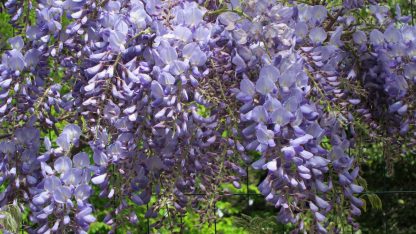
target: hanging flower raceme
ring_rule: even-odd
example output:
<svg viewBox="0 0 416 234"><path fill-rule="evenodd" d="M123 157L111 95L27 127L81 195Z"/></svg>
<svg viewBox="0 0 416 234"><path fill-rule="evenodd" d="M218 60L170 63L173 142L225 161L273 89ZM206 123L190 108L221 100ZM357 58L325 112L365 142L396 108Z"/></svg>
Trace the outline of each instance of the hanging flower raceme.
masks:
<svg viewBox="0 0 416 234"><path fill-rule="evenodd" d="M32 214L30 220L38 225L37 233L54 232L59 232L69 227L64 227L69 225L74 232L81 233L87 233L89 225L97 219L92 215L93 209L92 205L88 201L92 191L91 182L96 182L97 178L91 178L91 172L95 169L90 164L90 160L88 154L83 151L71 156L71 149L79 144L79 139L81 135L81 130L77 125L69 124L63 130L56 140L57 148L52 148L50 140L45 137L44 144L46 152L37 158L40 163L40 167L43 178L41 181L31 188L33 196L31 201L32 205L31 208Z"/></svg>

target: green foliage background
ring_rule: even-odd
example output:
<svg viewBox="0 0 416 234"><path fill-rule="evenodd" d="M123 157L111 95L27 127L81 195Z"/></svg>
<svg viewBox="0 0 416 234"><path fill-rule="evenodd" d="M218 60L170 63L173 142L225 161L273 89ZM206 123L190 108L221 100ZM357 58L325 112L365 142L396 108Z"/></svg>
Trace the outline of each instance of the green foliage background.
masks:
<svg viewBox="0 0 416 234"><path fill-rule="evenodd" d="M387 175L385 161L383 157L383 145L372 142L361 146L356 152L357 158L361 158L366 161L362 168L363 185L367 184L367 193L361 196L366 202L366 209L358 220L361 227L356 233L416 233L416 191L416 187L415 154L409 154L395 161L394 175ZM251 195L236 195L222 198L216 205L217 221L216 228L213 223L202 223L199 214L193 213L191 209L184 217L172 219L168 217L161 229L151 228L150 233L173 233L168 227L173 223L183 223L173 230L177 233L214 233L214 228L219 233L243 234L248 233L286 233L291 229L291 225L278 224L275 219L276 209L272 206L265 203L263 196ZM15 233L19 232L21 220L23 220L23 224L28 223L28 217L27 210L22 214L14 204L0 210L0 226ZM109 226L101 222L107 213L113 209L110 202L96 197L92 197L92 202L97 209L96 216L99 221L91 225L89 233L94 234L106 233L111 230ZM147 220L144 216L146 210L145 206L140 207L130 203L139 219L137 225L126 225L117 229L117 233L125 233L129 231L133 233L146 233L154 220ZM221 186L232 193L244 194L249 193L258 193L256 185L260 182L265 173L249 170L249 188L244 184L240 189L236 189L231 185L225 184ZM0 5L0 52L8 48L7 39L13 36L14 31L12 26L8 23L10 17L4 13L4 7ZM387 3L392 6L400 4L405 15L413 15L411 6L412 0L388 0ZM342 233L354 233L349 225L345 224ZM163 208L160 212L160 216L169 216ZM59 80L59 70L51 75ZM209 114L208 110L200 109L201 114ZM413 6L413 11L416 11L416 6ZM57 137L52 133L51 138ZM126 217L128 213L120 215ZM64 126L63 122L60 127Z"/></svg>

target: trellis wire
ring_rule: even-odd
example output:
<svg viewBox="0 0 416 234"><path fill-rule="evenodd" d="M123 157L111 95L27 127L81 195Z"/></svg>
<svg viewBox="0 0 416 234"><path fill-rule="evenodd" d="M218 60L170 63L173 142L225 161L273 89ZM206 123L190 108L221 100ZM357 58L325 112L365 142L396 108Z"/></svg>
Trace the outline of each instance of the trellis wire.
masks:
<svg viewBox="0 0 416 234"><path fill-rule="evenodd" d="M247 175L246 179L247 193L218 193L217 195L228 197L240 197L245 196L247 199L247 205L250 206L250 196L256 196L260 197L265 195L258 193L253 193L249 191L249 168L247 165L246 169ZM367 194L377 194L386 196L392 194L416 194L416 190L390 190L392 191L386 190L382 190L380 191L368 191L361 193L362 195ZM388 234L388 223L386 215L383 210L383 218L384 234ZM150 222L150 218L147 216L147 232L148 234L152 233ZM211 232L216 234L219 233L217 229L217 218L214 219L213 232ZM203 193L189 193L183 195L190 196L203 196L207 194ZM285 225L281 225L281 229L279 233L286 234ZM217 208L214 202L214 214L217 215ZM385 184L386 170L384 170L383 174L383 179ZM351 233L354 233L353 227L351 225ZM183 224L182 215L181 217L181 224ZM181 228L181 233L183 233L182 226ZM384 157L384 150L383 152L383 159ZM149 207L147 204L147 210ZM248 209L248 213L249 211L251 209Z"/></svg>
<svg viewBox="0 0 416 234"><path fill-rule="evenodd" d="M250 184L249 177L250 179L250 173L249 166L246 166L245 169L247 175L245 181L246 189L246 193L230 193L220 192L215 195L226 197L246 197L247 201L247 206L250 207L250 197L264 196L263 194L257 193L252 193L249 188ZM376 194L383 195L382 197L392 194L416 194L416 190L387 190L386 177L387 176L386 165L383 168L383 190L379 191L366 191L360 194ZM215 216L214 217L213 233L218 234L217 225L217 208L216 203L214 203L213 210ZM387 234L388 232L388 222L386 214L384 209L382 213L383 217L383 223L384 233ZM147 231L148 234L152 233L152 228L150 222L150 217L146 217ZM205 193L188 193L184 196L203 196L208 195ZM23 234L25 229L24 220L22 217L21 228L21 233ZM281 225L281 229L279 233L286 234L285 225ZM180 229L183 234L183 216L180 217L181 229ZM382 158L386 161L385 156L385 147L383 146L382 154ZM115 196L113 202L114 210L116 207ZM146 205L147 212L149 209L149 204ZM352 226L351 227L351 233L354 233ZM117 234L117 227L114 228ZM350 155L350 148L348 152ZM248 213L250 210L248 208Z"/></svg>
<svg viewBox="0 0 416 234"><path fill-rule="evenodd" d="M246 188L246 193L227 193L221 192L216 195L227 197L239 197L244 196L247 200L247 206L250 206L250 196L259 197L264 196L263 194L250 192L249 185L250 187L250 183L249 179L250 175L249 165L245 169L247 174L245 182ZM383 190L379 191L366 191L361 194L377 194L385 196L391 194L416 194L416 190L387 190L386 178L387 174L385 167L383 167ZM213 211L215 215L214 223L213 228L213 233L218 234L217 225L217 207L215 203L214 204ZM382 213L383 217L383 221L384 233L387 234L388 232L388 223L386 214L384 209ZM150 217L146 217L147 231L148 234L152 233L152 230L150 222ZM187 196L203 196L208 194L202 193L189 193L183 195ZM21 233L23 234L25 229L24 220L22 217L21 228ZM280 233L286 234L285 225L281 225ZM183 218L181 215L180 219L181 225L181 233L183 233ZM383 160L385 157L385 151L383 146L382 156ZM145 209L149 210L149 204L147 204ZM116 204L113 200L114 209L116 209ZM352 226L351 228L351 233L354 233ZM248 213L250 210L248 208Z"/></svg>

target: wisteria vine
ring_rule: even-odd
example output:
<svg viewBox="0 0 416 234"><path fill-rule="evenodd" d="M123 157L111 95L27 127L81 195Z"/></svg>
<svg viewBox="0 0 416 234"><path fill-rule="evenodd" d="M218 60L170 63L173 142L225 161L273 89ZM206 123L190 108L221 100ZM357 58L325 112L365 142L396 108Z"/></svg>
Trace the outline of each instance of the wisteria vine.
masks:
<svg viewBox="0 0 416 234"><path fill-rule="evenodd" d="M275 205L278 222L295 224L295 231L340 232L332 217L339 215L358 229L353 217L360 215L363 202L358 196L365 188L358 182L360 162L350 151L355 145L360 134L385 137L385 144L396 144L402 151L413 150L415 117L413 92L416 79L416 30L408 16L402 16L400 8L391 9L374 0L312 1L233 0L229 1L93 0L40 0L36 1L8 0L5 6L18 36L8 39L10 47L3 53L0 68L0 207L18 202L22 210L29 209L29 233L87 233L90 224L97 220L91 196L112 202L114 209L101 220L113 228L112 232L127 219L132 223L141 222L131 205L149 206L146 216L160 219L154 226L159 228L166 216L159 217L158 210L164 209L173 217L183 215L190 209L199 212L210 210L220 194L221 184L231 183L238 189L247 174L244 168L249 163L255 170L263 170L268 173L258 187L268 203ZM364 9L370 16L365 19L359 16ZM313 216L313 222L305 222L304 216ZM208 211L206 222L213 220ZM157 197L156 202L150 203L152 197ZM197 193L201 196L186 196Z"/></svg>

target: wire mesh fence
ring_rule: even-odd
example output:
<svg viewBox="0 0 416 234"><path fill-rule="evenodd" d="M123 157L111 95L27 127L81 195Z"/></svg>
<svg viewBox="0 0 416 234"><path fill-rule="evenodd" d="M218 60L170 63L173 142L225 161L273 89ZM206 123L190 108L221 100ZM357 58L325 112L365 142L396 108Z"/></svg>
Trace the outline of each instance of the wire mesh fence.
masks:
<svg viewBox="0 0 416 234"><path fill-rule="evenodd" d="M367 191L362 193L362 195L367 194L376 194L380 196L383 201L386 200L390 196L412 195L416 195L416 190L382 190L380 191ZM261 197L265 196L259 193L254 193L248 189L243 193L233 193L224 195L224 197L232 199L241 199L241 197L245 197L247 203L247 207L250 207L250 198L255 197ZM389 227L389 221L386 212L382 209L382 225L384 232L382 233L391 233ZM217 216L212 227L212 233L225 233L217 231L217 223L222 219ZM147 226L147 233L154 233L151 227L151 223L150 218L146 218ZM289 231L284 225L281 225L281 230L280 228L279 233L289 233L290 229ZM184 194L187 196L201 196L206 195L201 193L197 193L193 194ZM249 188L250 183L249 178L249 173L246 178L246 187ZM214 204L213 211L217 214L217 208ZM354 229L352 226L349 230L353 233L355 233ZM248 173L251 171L246 168ZM181 221L182 223L182 218ZM346 233L348 232L343 232Z"/></svg>
<svg viewBox="0 0 416 234"><path fill-rule="evenodd" d="M378 195L383 202L388 202L392 197L411 196L416 196L416 190L403 188L403 190L396 190L398 189L389 190L388 185L386 181L388 177L386 169L382 171L383 175L382 179L383 183L383 190L367 190L360 194L362 196L368 194L374 194ZM245 202L247 202L247 207L250 207L250 199L255 197L259 197L263 198L265 196L263 194L254 192L249 189L250 185L256 185L250 179L250 175L251 171L249 165L245 168L247 175L244 182L247 189L243 192L235 193L228 193L220 194L223 198L241 200L241 198L245 198ZM387 211L382 208L381 213L382 217L377 221L382 223L381 226L384 234L391 233L390 229L390 225ZM212 226L212 233L225 233L218 230L217 226L221 219L217 214L218 212L218 207L214 204L213 208L213 212L216 214L214 222ZM151 224L150 218L146 218L147 228L147 233L153 233L158 231L152 229ZM280 225L281 229L277 232L283 234L291 232L289 228L284 225ZM356 233L352 225L348 229L341 232L342 233ZM193 193L191 194L184 194L187 196L203 196L207 194L202 193ZM385 155L385 151L383 149L381 157L384 159ZM246 209L246 215L250 215L250 209ZM182 231L179 233L187 233ZM387 166L385 164L384 168ZM181 222L183 221L181 217ZM277 208L276 211L277 214Z"/></svg>

